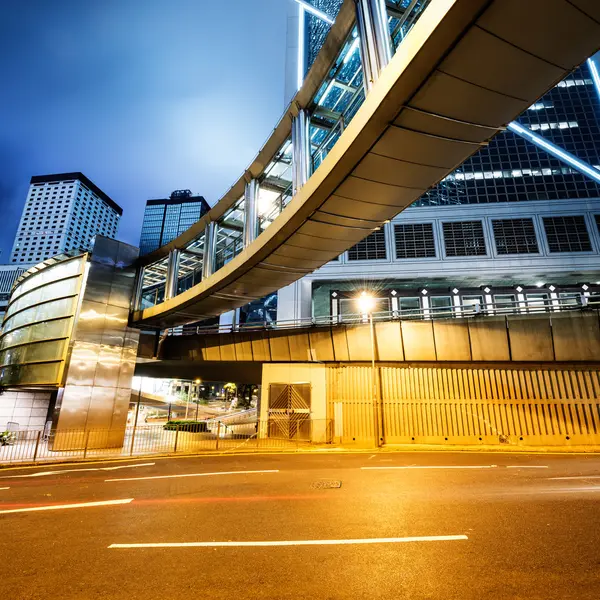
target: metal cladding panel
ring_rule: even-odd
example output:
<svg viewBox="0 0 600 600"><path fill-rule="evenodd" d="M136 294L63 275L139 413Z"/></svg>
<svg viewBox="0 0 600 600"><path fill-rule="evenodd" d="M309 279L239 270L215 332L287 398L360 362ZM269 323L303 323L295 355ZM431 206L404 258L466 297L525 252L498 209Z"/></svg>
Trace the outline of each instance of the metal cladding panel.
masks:
<svg viewBox="0 0 600 600"><path fill-rule="evenodd" d="M358 227L350 228L342 226L318 222L319 221L308 220L298 231L302 234L329 239L342 240L352 242L359 241L372 232L375 227Z"/></svg>
<svg viewBox="0 0 600 600"><path fill-rule="evenodd" d="M312 360L319 361L326 361L331 362L335 360L332 337L331 328L323 328L311 329L309 332Z"/></svg>
<svg viewBox="0 0 600 600"><path fill-rule="evenodd" d="M288 340L289 340L290 356L292 361L297 361L302 362L311 361L310 343L309 338L308 331L301 332L290 332Z"/></svg>
<svg viewBox="0 0 600 600"><path fill-rule="evenodd" d="M289 342L289 334L284 331L271 331L268 336L269 340L271 359L275 362L289 362L291 358Z"/></svg>
<svg viewBox="0 0 600 600"><path fill-rule="evenodd" d="M271 360L270 350L269 345L269 341L265 332L258 332L254 334L253 333L251 342L252 348L253 360L255 361L266 362Z"/></svg>
<svg viewBox="0 0 600 600"><path fill-rule="evenodd" d="M336 190L336 195L369 203L375 205L372 210L379 210L378 205L394 206L400 208L409 205L422 194L425 190L417 190L410 188L404 188L392 185L361 179L350 175ZM391 140L388 146L392 146ZM363 213L361 216L366 217Z"/></svg>
<svg viewBox="0 0 600 600"><path fill-rule="evenodd" d="M106 303L90 301L85 298L85 296L81 305L79 317L77 321L77 339L82 342L102 344L102 336L105 330L105 315L108 307Z"/></svg>
<svg viewBox="0 0 600 600"><path fill-rule="evenodd" d="M110 264L94 263L90 268L90 275L86 283L86 301L105 304L110 295L112 278L114 269Z"/></svg>
<svg viewBox="0 0 600 600"><path fill-rule="evenodd" d="M537 317L535 316L510 316L507 318L508 324L508 332L510 344L511 357L513 361L532 361L539 362L554 361L554 354L551 324L551 317L547 315Z"/></svg>
<svg viewBox="0 0 600 600"><path fill-rule="evenodd" d="M274 253L269 256L268 260L263 262L262 264L276 266L296 268L319 268L322 264L322 260L313 260L307 257L299 258L295 258L287 256L283 256L277 253ZM308 251L304 251L308 254ZM332 258L336 255L334 254Z"/></svg>
<svg viewBox="0 0 600 600"><path fill-rule="evenodd" d="M447 118L406 107L399 115L393 123L399 127L423 133L442 137L479 143L486 142L490 137L496 133L497 129L472 125L458 121L454 119Z"/></svg>
<svg viewBox="0 0 600 600"><path fill-rule="evenodd" d="M370 153L365 157L354 171L353 174L359 177L367 177L372 180L397 186L423 189L430 185L432 180L441 180L447 173L447 169L412 163L381 155Z"/></svg>
<svg viewBox="0 0 600 600"><path fill-rule="evenodd" d="M469 332L471 344L472 358L475 361L510 361L510 353L506 323L505 317L488 317L483 319L473 319L469 321Z"/></svg>
<svg viewBox="0 0 600 600"><path fill-rule="evenodd" d="M404 355L401 327L399 320L390 322L375 322L375 340L378 360L383 361L404 361Z"/></svg>
<svg viewBox="0 0 600 600"><path fill-rule="evenodd" d="M525 3L521 0L502 0L491 5L478 20L478 26L516 47L520 48L533 55L566 69L571 69L579 65L581 54L585 54L585 40L592 38L600 39L600 24L592 21L572 4L563 0L529 0ZM531 13L542 27L534 28L526 28L514 26L524 18L524 13Z"/></svg>
<svg viewBox="0 0 600 600"><path fill-rule="evenodd" d="M452 140L432 136L393 126L391 126L375 145L373 149L374 153L399 160L417 163L434 167L435 181L439 179L438 175L443 169L447 171L463 161L466 157L480 148L479 144Z"/></svg>
<svg viewBox="0 0 600 600"><path fill-rule="evenodd" d="M95 376L101 345L77 340L72 344L69 365L66 376L66 386L94 386Z"/></svg>
<svg viewBox="0 0 600 600"><path fill-rule="evenodd" d="M380 224L368 219L363 219L357 216L351 217L342 216L321 211L317 211L311 218L312 221L316 221L321 223L339 225L337 226L358 227L368 229L372 229Z"/></svg>
<svg viewBox="0 0 600 600"><path fill-rule="evenodd" d="M218 361L222 360L221 356L220 345L220 336L217 334L213 335L206 335L204 340L203 357L204 361Z"/></svg>
<svg viewBox="0 0 600 600"><path fill-rule="evenodd" d="M526 99L539 96L545 89L545 81L559 81L564 75L564 69L551 64L517 48L495 36L475 26L466 34L439 67L440 71L483 88L514 98ZM481 70L481 56L486 56L487 68Z"/></svg>
<svg viewBox="0 0 600 600"><path fill-rule="evenodd" d="M332 338L334 349L335 361L349 361L349 351L346 330L346 326L340 326L332 327Z"/></svg>
<svg viewBox="0 0 600 600"><path fill-rule="evenodd" d="M94 377L94 387L116 386L118 382L120 371L122 351L122 347L118 346L101 345L98 352L95 372Z"/></svg>
<svg viewBox="0 0 600 600"><path fill-rule="evenodd" d="M235 347L236 357L237 361L252 361L253 359L251 339L251 334L239 333L235 333Z"/></svg>
<svg viewBox="0 0 600 600"><path fill-rule="evenodd" d="M235 346L235 341L234 337L231 333L219 334L220 356L220 360L227 361L236 361Z"/></svg>
<svg viewBox="0 0 600 600"><path fill-rule="evenodd" d="M433 331L433 326L431 321L403 321L401 325L404 350L405 360L410 361L436 361L436 352Z"/></svg>
<svg viewBox="0 0 600 600"><path fill-rule="evenodd" d="M352 361L371 361L373 357L373 347L370 330L370 326L358 325L354 326L350 325L346 327L346 333L348 345L349 359ZM375 355L375 360L377 360L377 355Z"/></svg>
<svg viewBox="0 0 600 600"><path fill-rule="evenodd" d="M113 346L121 348L124 345L125 335L128 329L127 326L129 314L128 308L121 307L108 304L106 310L104 317L104 330L102 331L101 344Z"/></svg>
<svg viewBox="0 0 600 600"><path fill-rule="evenodd" d="M552 319L552 326L556 361L598 361L600 356L600 333L597 310L587 314L573 313Z"/></svg>
<svg viewBox="0 0 600 600"><path fill-rule="evenodd" d="M86 425L85 429L108 429L111 427L115 401L116 387L108 387L94 385L92 390ZM124 427L125 423L120 424Z"/></svg>
<svg viewBox="0 0 600 600"><path fill-rule="evenodd" d="M569 0L571 4L572 4L578 8L587 15L598 22L600 22L600 6L596 0Z"/></svg>
<svg viewBox="0 0 600 600"><path fill-rule="evenodd" d="M456 78L441 72L436 71L427 81L410 101L409 106L417 109L446 117L491 127L500 127L512 120L530 106L531 101L514 98L510 98L504 95Z"/></svg>
<svg viewBox="0 0 600 600"><path fill-rule="evenodd" d="M397 214L397 205L388 205L374 204L368 201L345 198L337 195L333 195L322 205L322 209L331 213L345 217L364 218L375 220L383 221L391 218Z"/></svg>
<svg viewBox="0 0 600 600"><path fill-rule="evenodd" d="M124 390L131 389L132 379L134 374L136 362L137 353L134 348L123 348L119 371L117 387Z"/></svg>
<svg viewBox="0 0 600 600"><path fill-rule="evenodd" d="M328 253L333 252L340 254L348 248L348 244L346 240L342 240L319 238L313 236L300 233L296 233L289 239L289 244L296 247L308 249L317 247L319 249Z"/></svg>
<svg viewBox="0 0 600 600"><path fill-rule="evenodd" d="M308 248L294 246L290 244L286 244L285 246L281 246L274 254L278 256L283 256L295 259L309 257L316 258L320 260L329 260L339 255L335 252L312 249L306 249Z"/></svg>
<svg viewBox="0 0 600 600"><path fill-rule="evenodd" d="M435 321L434 319L433 324L437 360L442 361L470 361L472 358L470 344L468 324L466 321L458 320L445 320Z"/></svg>

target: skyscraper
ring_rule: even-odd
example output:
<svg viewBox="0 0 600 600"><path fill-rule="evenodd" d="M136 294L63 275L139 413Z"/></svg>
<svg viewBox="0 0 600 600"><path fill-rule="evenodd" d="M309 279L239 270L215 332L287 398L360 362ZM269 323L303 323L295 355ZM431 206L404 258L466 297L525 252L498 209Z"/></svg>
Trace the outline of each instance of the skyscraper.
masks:
<svg viewBox="0 0 600 600"><path fill-rule="evenodd" d="M190 190L179 190L173 192L168 199L155 199L147 201L142 226L140 241L140 255L147 254L168 243L177 237L202 217L210 208L203 196L193 196Z"/></svg>
<svg viewBox="0 0 600 600"><path fill-rule="evenodd" d="M10 264L35 264L60 253L88 248L93 237L99 234L114 238L117 232L118 224L123 211L111 198L80 172L35 176L31 178L29 191L21 217L10 259Z"/></svg>

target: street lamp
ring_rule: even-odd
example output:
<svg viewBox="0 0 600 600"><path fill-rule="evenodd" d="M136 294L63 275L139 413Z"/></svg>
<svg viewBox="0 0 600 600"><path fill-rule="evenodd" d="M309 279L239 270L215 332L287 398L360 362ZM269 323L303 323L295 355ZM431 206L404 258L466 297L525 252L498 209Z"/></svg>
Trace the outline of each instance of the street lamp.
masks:
<svg viewBox="0 0 600 600"><path fill-rule="evenodd" d="M376 437L376 444L378 447L383 436L383 411L379 406L377 388L375 358L375 340L374 335L373 310L376 305L376 299L370 294L363 291L357 299L357 305L361 314L368 316L370 330L371 352L371 373L372 395L376 429L375 433Z"/></svg>
<svg viewBox="0 0 600 600"><path fill-rule="evenodd" d="M196 380L195 378L196 390L196 414L195 419L197 422L198 418L198 413L200 396L198 387L201 382L201 379L197 378Z"/></svg>

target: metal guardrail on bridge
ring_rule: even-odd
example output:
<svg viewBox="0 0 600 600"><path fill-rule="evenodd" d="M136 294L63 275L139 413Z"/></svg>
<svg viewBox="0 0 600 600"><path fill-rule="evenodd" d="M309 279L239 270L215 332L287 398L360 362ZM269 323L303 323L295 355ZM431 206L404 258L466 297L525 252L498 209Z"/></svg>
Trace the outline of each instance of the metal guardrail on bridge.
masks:
<svg viewBox="0 0 600 600"><path fill-rule="evenodd" d="M385 322L397 320L420 320L443 319L471 319L505 315L537 315L560 312L577 311L600 308L600 298L581 296L579 298L553 299L542 301L524 301L478 304L459 304L449 307L442 307L372 312L373 322ZM339 314L292 320L256 321L248 323L218 324L164 330L169 335L189 335L259 331L264 330L283 330L313 327L325 327L365 323L369 323L369 315L356 313Z"/></svg>

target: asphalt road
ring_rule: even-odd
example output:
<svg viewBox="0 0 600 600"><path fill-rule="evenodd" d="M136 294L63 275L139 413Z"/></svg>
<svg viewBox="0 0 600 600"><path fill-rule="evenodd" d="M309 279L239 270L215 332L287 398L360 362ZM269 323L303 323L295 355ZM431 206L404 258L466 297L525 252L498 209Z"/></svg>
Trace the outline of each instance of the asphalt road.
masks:
<svg viewBox="0 0 600 600"><path fill-rule="evenodd" d="M5 599L138 599L227 598L314 599L379 598L421 600L598 599L600 595L600 456L455 454L445 453L405 453L241 456L159 459L0 471L0 588Z"/></svg>

